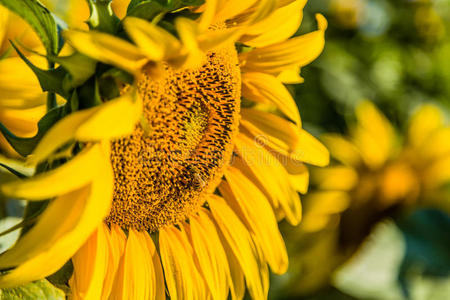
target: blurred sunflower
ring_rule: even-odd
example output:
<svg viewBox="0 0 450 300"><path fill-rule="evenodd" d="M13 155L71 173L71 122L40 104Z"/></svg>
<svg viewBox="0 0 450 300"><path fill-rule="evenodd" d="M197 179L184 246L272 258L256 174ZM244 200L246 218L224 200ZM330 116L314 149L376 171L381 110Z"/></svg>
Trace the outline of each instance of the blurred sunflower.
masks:
<svg viewBox="0 0 450 300"><path fill-rule="evenodd" d="M189 17L175 17L173 23L161 21L169 31L150 22L134 17L125 17L122 28L133 43L114 35L96 31L68 30L64 35L69 44L80 53L101 62L101 73L110 65L134 75L135 84L121 84L119 96L96 106L75 111L63 118L48 131L28 158L29 162L45 170L28 179L1 184L0 191L7 196L37 201L52 199L33 227L26 232L10 250L0 255L0 268L9 270L0 276L0 287L13 286L48 276L59 269L72 257L73 271L70 283L73 298L104 299L165 299L167 290L171 299L227 299L229 293L233 299L243 299L247 287L252 299L267 298L269 277L268 266L277 274L285 272L288 264L286 249L276 221L285 218L290 224L298 224L302 215L298 192L306 192L309 177L304 162L320 166L328 164L328 152L323 145L301 128L300 115L293 99L283 83L301 83L300 68L314 60L322 51L327 23L321 15L317 15L319 29L306 35L290 38L298 29L306 0L224 1L208 1L204 5L176 9Z"/></svg>
<svg viewBox="0 0 450 300"><path fill-rule="evenodd" d="M448 184L450 180L450 128L445 122L439 109L431 105L424 105L411 117L407 132L404 136L398 135L393 127L371 102L363 101L356 109L357 124L352 127L350 138L334 134L323 135L322 140L328 148L334 161L329 167L321 169L316 168L311 171L311 183L317 189L308 195L304 201L304 218L298 230L289 235L298 246L298 257L294 259L293 269L301 273L294 276L293 291L308 293L328 283L333 271L341 264L353 255L375 224L383 218L396 215L420 207L438 207L449 211ZM301 279L302 285L297 284Z"/></svg>

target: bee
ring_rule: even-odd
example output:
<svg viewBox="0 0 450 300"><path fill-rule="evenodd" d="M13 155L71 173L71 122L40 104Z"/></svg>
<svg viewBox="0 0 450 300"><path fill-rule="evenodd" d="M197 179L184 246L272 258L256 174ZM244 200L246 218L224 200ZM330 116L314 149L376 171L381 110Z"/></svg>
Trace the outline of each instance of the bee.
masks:
<svg viewBox="0 0 450 300"><path fill-rule="evenodd" d="M192 166L188 165L190 166L186 166L186 168L188 172L191 177L189 184L185 181L183 181L184 184L193 186L194 189L197 190L204 188L206 184L205 180L201 177L200 172L195 166Z"/></svg>

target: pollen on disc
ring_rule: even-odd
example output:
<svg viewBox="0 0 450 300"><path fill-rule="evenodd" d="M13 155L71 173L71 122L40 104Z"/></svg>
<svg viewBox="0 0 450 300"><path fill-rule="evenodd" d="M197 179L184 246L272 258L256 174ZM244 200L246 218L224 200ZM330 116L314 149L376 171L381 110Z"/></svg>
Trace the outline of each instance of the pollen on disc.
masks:
<svg viewBox="0 0 450 300"><path fill-rule="evenodd" d="M207 195L215 190L231 157L234 139L237 134L239 119L241 79L236 50L232 44L216 51L207 53L205 63L199 68L183 70L174 70L166 65L164 75L156 80L144 73L138 83L138 90L144 101L144 117L131 136L111 142L111 159L115 176L113 205L106 223L113 223L125 228L134 228L140 230L156 231L163 226L175 224L186 219L204 203Z"/></svg>

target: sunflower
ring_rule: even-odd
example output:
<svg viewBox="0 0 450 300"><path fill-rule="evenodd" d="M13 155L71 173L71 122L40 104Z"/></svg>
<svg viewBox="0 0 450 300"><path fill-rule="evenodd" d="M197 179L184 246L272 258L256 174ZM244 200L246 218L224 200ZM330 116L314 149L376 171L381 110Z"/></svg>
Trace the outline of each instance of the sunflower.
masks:
<svg viewBox="0 0 450 300"><path fill-rule="evenodd" d="M325 166L329 159L326 148L303 129L296 105L284 83L301 83L300 69L315 59L322 51L327 23L323 16L317 15L318 31L291 38L300 25L305 1L242 0L208 1L200 6L192 4L153 15L151 23L143 18L133 1L120 27L106 26L104 31L67 30L64 34L66 41L83 57L98 61L95 74L71 92L64 116L49 129L26 160L39 171L31 178L1 184L0 189L4 195L37 203L50 198L37 221L10 250L0 255L0 268L9 269L0 276L0 286L7 287L46 277L60 269L70 258L74 268L69 283L73 298L104 299L165 299L166 293L173 299L238 299L242 299L247 289L253 299L267 298L269 276L268 267L276 274L284 273L289 265L286 250L276 221L284 219L296 226L302 217L298 192L307 192L308 172L304 163ZM95 92L93 99L82 98L91 86ZM120 31L107 33L112 27Z"/></svg>
<svg viewBox="0 0 450 300"><path fill-rule="evenodd" d="M298 252L298 258L292 270L303 270L299 274L293 275L293 287L301 280L303 287L293 289L303 293L308 293L328 283L333 271L355 253L375 223L387 217L394 217L420 207L434 207L450 211L448 184L450 180L450 129L438 108L429 104L423 105L414 113L410 119L407 131L401 135L397 133L392 125L370 101L363 101L356 108L357 123L351 127L351 136L347 137L336 134L324 134L322 140L328 148L334 161L329 167L321 169L316 168L311 171L311 184L316 188L304 200L304 216L301 226L287 237L294 239Z"/></svg>

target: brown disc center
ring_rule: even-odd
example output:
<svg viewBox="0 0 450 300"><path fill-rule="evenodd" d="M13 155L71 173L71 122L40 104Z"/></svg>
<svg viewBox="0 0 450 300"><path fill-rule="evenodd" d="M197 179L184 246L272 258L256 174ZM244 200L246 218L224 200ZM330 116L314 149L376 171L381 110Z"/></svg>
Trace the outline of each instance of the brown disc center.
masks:
<svg viewBox="0 0 450 300"><path fill-rule="evenodd" d="M165 225L171 225L186 219L203 204L208 194L214 191L232 154L234 137L238 131L241 81L236 50L231 46L207 54L205 63L200 68L178 71L166 66L163 77L155 81L144 73L138 83L138 91L144 102L143 120L131 136L114 141L111 146L112 151L111 158L115 177L113 207L106 221L127 228L133 228L152 232Z"/></svg>

